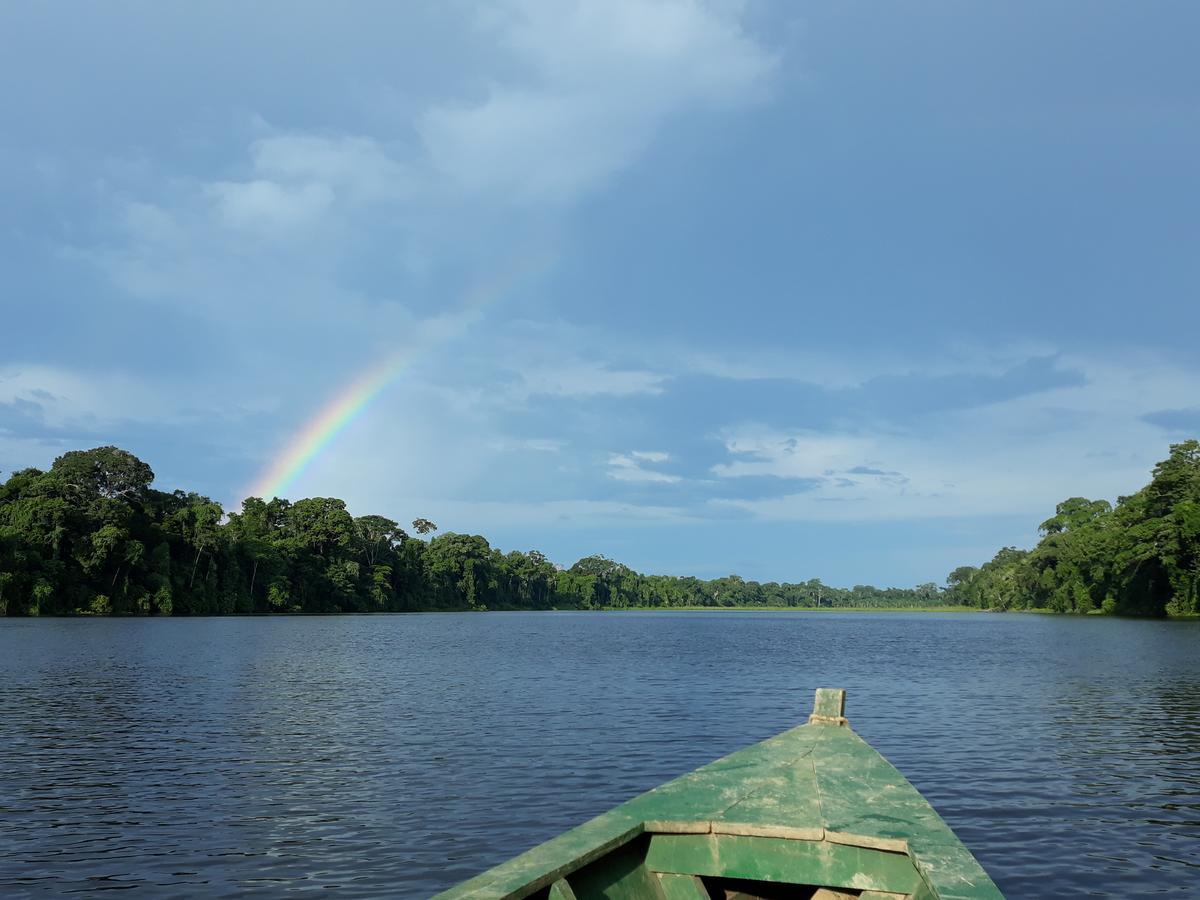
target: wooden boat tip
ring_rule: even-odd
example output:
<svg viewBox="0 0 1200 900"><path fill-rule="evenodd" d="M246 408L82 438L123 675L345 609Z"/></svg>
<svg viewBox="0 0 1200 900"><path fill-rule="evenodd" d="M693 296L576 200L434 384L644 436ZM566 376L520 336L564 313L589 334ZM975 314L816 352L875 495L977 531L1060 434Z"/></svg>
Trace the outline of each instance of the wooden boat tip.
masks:
<svg viewBox="0 0 1200 900"><path fill-rule="evenodd" d="M843 726L848 727L849 723L845 716L845 697L846 693L844 689L818 688L815 693L814 706L813 711L808 720L808 724L819 724Z"/></svg>

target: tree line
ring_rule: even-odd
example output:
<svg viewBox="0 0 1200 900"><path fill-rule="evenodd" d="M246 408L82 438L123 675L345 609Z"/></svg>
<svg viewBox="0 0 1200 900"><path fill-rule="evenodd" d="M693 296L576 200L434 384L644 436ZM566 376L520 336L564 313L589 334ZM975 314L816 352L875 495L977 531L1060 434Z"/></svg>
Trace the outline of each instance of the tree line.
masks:
<svg viewBox="0 0 1200 900"><path fill-rule="evenodd" d="M640 574L604 556L589 556L563 569L538 551L502 553L481 536L449 533L421 540L383 515L352 516L341 499L316 497L299 500L248 498L229 515L214 500L193 492L154 490L152 468L125 449L103 447L61 455L46 472L30 468L12 474L0 488L0 615L182 615L371 612L489 609L589 609L702 606L904 606L941 603L943 592L932 583L914 589L834 588L814 579L801 584L762 584L732 576L713 580ZM435 523L418 518L411 530L422 537L437 531Z"/></svg>
<svg viewBox="0 0 1200 900"><path fill-rule="evenodd" d="M1190 440L1170 446L1169 457L1155 465L1150 482L1133 495L1120 497L1115 507L1107 501L1073 497L1058 504L1054 515L1040 525L1041 541L1030 551L1007 546L981 567L965 566L955 569L947 579L947 597L960 604L996 610L1042 608L1059 612L1191 616L1200 614L1200 441Z"/></svg>
<svg viewBox="0 0 1200 900"><path fill-rule="evenodd" d="M984 566L956 568L943 589L930 582L914 588L832 587L813 579L800 583L758 583L733 575L713 580L642 574L601 555L588 556L563 569L538 551L502 553L481 536L449 533L428 538L438 527L426 518L412 520L412 535L393 520L377 515L353 517L339 498L245 499L239 512L226 513L218 502L193 492L155 490L150 465L114 446L65 453L46 471L31 468L13 473L0 487L0 615L183 615L375 612L490 609L613 609L643 607L900 607L958 605L995 609L1045 607L1066 612L1195 614L1200 606L1200 443L1172 445L1170 458L1157 465L1150 485L1112 507L1106 501L1066 500L1042 527L1043 539L1031 552L1006 547Z"/></svg>

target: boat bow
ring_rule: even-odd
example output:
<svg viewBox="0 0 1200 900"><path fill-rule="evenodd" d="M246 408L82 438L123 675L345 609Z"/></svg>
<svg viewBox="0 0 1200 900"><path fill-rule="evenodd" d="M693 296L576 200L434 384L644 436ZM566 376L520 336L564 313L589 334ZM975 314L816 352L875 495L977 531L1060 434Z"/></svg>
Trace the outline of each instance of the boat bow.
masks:
<svg viewBox="0 0 1200 900"><path fill-rule="evenodd" d="M808 723L685 774L444 893L436 900L517 900L521 898L640 898L701 900L710 897L780 897L942 900L987 900L1003 897L981 866L915 788L897 770L851 729L844 715L845 691L820 689Z"/></svg>

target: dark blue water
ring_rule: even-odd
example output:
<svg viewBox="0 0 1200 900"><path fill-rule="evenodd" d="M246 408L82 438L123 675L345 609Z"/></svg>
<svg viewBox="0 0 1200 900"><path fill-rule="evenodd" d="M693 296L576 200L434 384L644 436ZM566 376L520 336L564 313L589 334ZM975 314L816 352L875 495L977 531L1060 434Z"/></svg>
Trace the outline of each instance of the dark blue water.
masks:
<svg viewBox="0 0 1200 900"><path fill-rule="evenodd" d="M97 894L118 889L137 897L276 895L300 890L348 896L426 897L682 772L804 720L815 686L845 686L851 725L898 766L946 818L1010 897L1200 895L1200 624L1008 615L747 613L489 614L182 620L0 620L0 897Z"/></svg>

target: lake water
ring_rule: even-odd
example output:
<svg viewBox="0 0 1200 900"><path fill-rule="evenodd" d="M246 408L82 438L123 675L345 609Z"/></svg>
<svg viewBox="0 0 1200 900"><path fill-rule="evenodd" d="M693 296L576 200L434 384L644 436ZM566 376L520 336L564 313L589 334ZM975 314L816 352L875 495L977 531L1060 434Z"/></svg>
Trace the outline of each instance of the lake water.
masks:
<svg viewBox="0 0 1200 900"><path fill-rule="evenodd" d="M678 774L805 720L816 686L846 687L849 722L924 793L1010 897L1200 895L1200 624L1017 615L639 612L446 614L363 617L136 620L0 620L0 897L97 894L119 888L134 896L274 895L302 891L349 896L426 897Z"/></svg>

